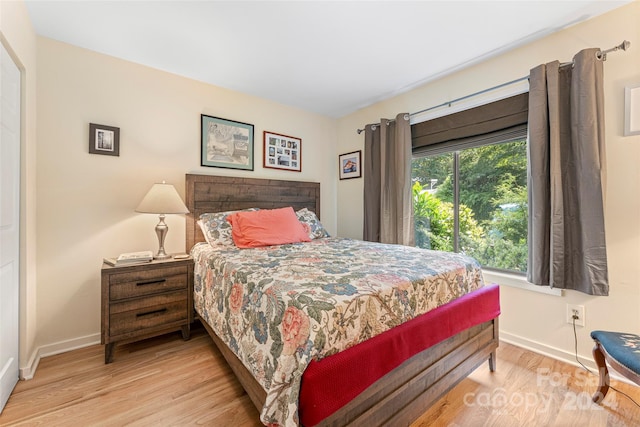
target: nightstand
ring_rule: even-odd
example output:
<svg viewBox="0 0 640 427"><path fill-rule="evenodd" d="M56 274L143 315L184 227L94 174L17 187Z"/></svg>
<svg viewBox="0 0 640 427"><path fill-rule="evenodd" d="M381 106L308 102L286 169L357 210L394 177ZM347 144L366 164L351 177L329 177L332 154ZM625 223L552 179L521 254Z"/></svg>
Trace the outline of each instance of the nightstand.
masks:
<svg viewBox="0 0 640 427"><path fill-rule="evenodd" d="M115 345L132 342L181 329L183 340L190 339L190 326L193 321L193 274L194 264L192 258L182 259L171 259L155 260L149 263L121 266L111 266L103 263L101 274L102 289L101 296L102 331L101 344L105 344L105 363L112 363Z"/></svg>

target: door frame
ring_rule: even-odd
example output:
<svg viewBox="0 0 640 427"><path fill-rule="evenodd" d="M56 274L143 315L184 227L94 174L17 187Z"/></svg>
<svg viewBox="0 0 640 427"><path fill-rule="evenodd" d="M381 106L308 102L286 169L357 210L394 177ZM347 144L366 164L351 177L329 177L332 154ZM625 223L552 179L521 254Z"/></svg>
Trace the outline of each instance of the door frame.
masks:
<svg viewBox="0 0 640 427"><path fill-rule="evenodd" d="M20 378L20 362L22 338L22 311L24 271L24 249L23 245L25 228L24 227L24 176L25 168L24 161L25 125L25 87L26 83L25 74L25 69L3 34L0 31L0 46L4 52L0 52L3 56L6 55L18 71L18 123L18 143L16 172L17 180L17 213L16 217L17 225L17 251L16 255L17 285L15 298L17 299L15 318L16 323L14 331L17 335L17 341L15 350L15 381L12 386L12 390L5 399L0 400L0 414ZM0 73L0 85L6 74ZM9 386L14 378L9 378Z"/></svg>

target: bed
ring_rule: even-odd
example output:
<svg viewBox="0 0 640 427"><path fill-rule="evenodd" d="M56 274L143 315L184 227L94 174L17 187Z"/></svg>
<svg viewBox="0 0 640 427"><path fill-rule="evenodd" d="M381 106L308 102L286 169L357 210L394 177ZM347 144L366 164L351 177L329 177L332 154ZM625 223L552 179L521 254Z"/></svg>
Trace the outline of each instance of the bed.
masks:
<svg viewBox="0 0 640 427"><path fill-rule="evenodd" d="M440 397L485 361L489 361L489 370L495 369L495 351L498 345L499 294L496 286L484 286L477 289L473 288L463 295L398 325L373 334L371 338L359 344L347 345L340 352L331 352L318 359L309 360L300 378L296 376L299 392L293 393L292 407L299 409L299 415L290 411L285 419L269 418L268 412L274 405L263 385L257 380L256 369L240 360L236 354L246 359L246 344L240 345L233 341L229 347L223 340L220 325L228 323L217 321L201 308L198 316L257 408L262 412L264 423L340 426L345 425L407 425L418 417ZM252 208L271 209L291 206L296 210L305 208L320 214L320 187L317 183L187 174L186 179L186 202L190 212L187 218L186 249L197 257L211 249L205 244L195 245L205 240L197 221L201 214ZM304 250L314 253L337 250L341 254L352 254L361 243L347 239L319 239L295 248L299 254ZM280 248L269 249L269 256L281 257ZM257 265L266 251L258 252L252 255ZM336 240L338 249L333 249L323 240ZM227 260L240 255L230 250ZM393 250L416 250L412 248L398 247ZM273 277L277 279L279 273L274 270ZM194 291L194 299L202 297Z"/></svg>

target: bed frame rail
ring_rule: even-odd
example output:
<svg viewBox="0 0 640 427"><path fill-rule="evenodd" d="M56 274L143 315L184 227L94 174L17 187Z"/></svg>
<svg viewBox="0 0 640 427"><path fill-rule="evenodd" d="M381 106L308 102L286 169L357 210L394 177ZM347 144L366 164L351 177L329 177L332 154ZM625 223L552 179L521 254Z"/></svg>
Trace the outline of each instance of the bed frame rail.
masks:
<svg viewBox="0 0 640 427"><path fill-rule="evenodd" d="M408 425L419 417L439 399L477 368L488 360L490 368L495 360L495 352L498 345L498 319L496 318L482 324L469 328L446 340L419 353L376 382L344 407L320 423L319 426L365 426Z"/></svg>

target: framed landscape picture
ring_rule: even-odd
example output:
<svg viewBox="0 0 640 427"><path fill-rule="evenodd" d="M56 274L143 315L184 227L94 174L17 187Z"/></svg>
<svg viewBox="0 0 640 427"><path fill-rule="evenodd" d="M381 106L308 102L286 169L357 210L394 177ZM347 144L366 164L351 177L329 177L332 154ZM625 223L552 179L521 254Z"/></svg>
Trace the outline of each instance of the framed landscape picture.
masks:
<svg viewBox="0 0 640 427"><path fill-rule="evenodd" d="M205 115L201 115L201 166L250 170L254 170L254 125Z"/></svg>
<svg viewBox="0 0 640 427"><path fill-rule="evenodd" d="M268 131L264 131L264 144L263 167L268 168L280 169L301 172L301 139Z"/></svg>
<svg viewBox="0 0 640 427"><path fill-rule="evenodd" d="M346 179L357 178L362 177L361 170L361 150L353 152L339 155L339 176L340 180Z"/></svg>

